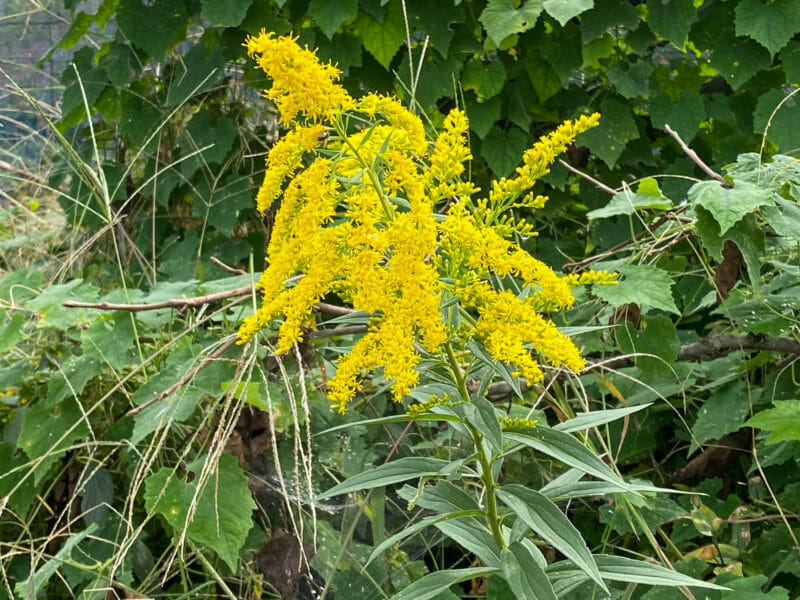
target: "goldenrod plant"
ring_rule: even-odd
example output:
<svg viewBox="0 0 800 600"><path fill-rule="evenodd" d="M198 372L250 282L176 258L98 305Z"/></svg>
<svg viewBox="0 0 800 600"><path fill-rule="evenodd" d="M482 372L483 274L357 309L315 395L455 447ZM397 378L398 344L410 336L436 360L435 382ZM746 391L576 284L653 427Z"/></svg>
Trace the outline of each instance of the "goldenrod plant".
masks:
<svg viewBox="0 0 800 600"><path fill-rule="evenodd" d="M260 280L262 306L239 329L240 344L277 329L276 355L288 353L315 328L313 307L325 298L336 297L369 319L364 333L338 361L326 392L335 409L343 414L371 377L386 379L395 401L407 404L407 412L366 421L441 421L457 435L451 459L407 456L354 476L328 490L319 500L419 479L419 488L402 487L401 497L433 514L377 545L369 561L426 526L434 526L478 558L473 566L428 574L396 593L393 598L431 599L461 581L496 574L505 579L519 599L554 599L590 581L597 592L608 593L607 581L683 586L718 587L649 563L590 553L580 534L554 501L606 494L640 498L656 488L624 480L593 452L587 438L572 435L637 411L644 406L584 414L552 428L527 416L511 415L487 399L486 388L499 378L516 387L521 377L535 387L552 368L551 377L579 373L586 365L577 347L549 317L574 303L573 288L579 284L615 285L615 275L601 270L562 276L527 252L520 243L536 233L520 214L543 207L547 199L533 192L534 185L577 137L598 124L599 114L580 115L539 139L524 155L514 175L494 181L486 194L469 182L467 162L471 159L466 112L456 107L445 117L442 130L432 139L420 118L393 97L370 93L355 99L338 83L339 71L292 37L263 32L246 40L247 50L273 83L266 92L289 131L271 148L256 204L263 213L279 201L267 253L268 264ZM537 490L503 481L503 465L510 455L525 450L541 453L572 468L565 477ZM414 403L411 396L423 373L435 377L441 391ZM537 544L543 540L566 558L549 565Z"/></svg>

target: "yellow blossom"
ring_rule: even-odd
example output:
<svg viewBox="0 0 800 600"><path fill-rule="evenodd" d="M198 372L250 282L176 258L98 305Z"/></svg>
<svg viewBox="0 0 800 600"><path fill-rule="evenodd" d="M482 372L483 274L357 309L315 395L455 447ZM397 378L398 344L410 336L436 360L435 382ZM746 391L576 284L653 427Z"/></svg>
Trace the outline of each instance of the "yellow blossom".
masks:
<svg viewBox="0 0 800 600"><path fill-rule="evenodd" d="M540 362L581 371L585 364L575 346L544 314L573 304L572 286L588 283L613 283L613 275L599 271L561 277L518 245L512 235L535 235L530 224L507 214L510 208L539 209L547 199L528 191L556 157L581 132L597 124L596 114L563 124L528 150L514 177L496 182L487 198L472 200L478 189L463 176L470 156L467 115L457 108L445 118L443 130L432 144L428 141L422 121L392 97L370 93L355 102L337 82L339 73L332 65L321 64L313 52L299 47L291 36L277 37L263 32L247 41L248 50L274 82L268 94L291 129L269 152L265 176L256 201L261 212L282 195L267 250L268 263L259 282L263 300L256 313L243 322L238 335L243 343L279 318L276 352L286 354L314 323L313 306L331 293L370 316L368 331L337 361L335 373L328 383L328 397L340 412L363 387L365 376L382 371L396 401L404 399L418 382L422 353L436 355L454 336L463 345L470 337L479 340L494 359L512 364L519 375L535 383L543 378ZM470 324L457 329L444 323L443 312L461 309ZM520 295L498 288L491 282L513 277L523 286ZM324 150L318 148L323 131L331 134ZM437 213L436 203L446 197L448 208Z"/></svg>
<svg viewBox="0 0 800 600"><path fill-rule="evenodd" d="M340 72L334 65L321 63L313 52L296 44L296 37L288 36L274 37L273 33L262 30L259 35L249 37L245 43L250 57L256 57L260 68L272 79L272 86L265 94L276 104L281 116L281 122L287 124L294 122L301 113L308 119L315 122L330 118L354 107L354 101L338 82Z"/></svg>
<svg viewBox="0 0 800 600"><path fill-rule="evenodd" d="M305 127L297 126L274 144L268 155L264 180L258 192L257 199L257 209L262 213L270 207L274 201L280 194L283 181L300 166L303 156L317 146L319 138L326 128L321 123Z"/></svg>

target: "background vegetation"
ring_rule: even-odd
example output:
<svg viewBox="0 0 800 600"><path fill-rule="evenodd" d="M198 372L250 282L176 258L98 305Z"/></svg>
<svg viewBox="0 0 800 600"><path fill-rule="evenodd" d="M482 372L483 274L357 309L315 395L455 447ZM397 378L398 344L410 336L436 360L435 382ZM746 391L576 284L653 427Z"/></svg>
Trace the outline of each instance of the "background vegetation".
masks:
<svg viewBox="0 0 800 600"><path fill-rule="evenodd" d="M507 175L536 137L587 109L602 112L601 127L586 134L540 185L551 201L530 217L540 233L525 246L556 269L606 268L622 274L619 286L585 291L577 308L558 317L592 364L578 379L553 378L513 399L514 378L489 390L492 400L554 425L580 411L653 404L621 421L597 428L586 437L624 477L706 494L634 498L614 493L560 504L593 549L618 556L653 557L681 572L725 584L731 591L676 590L617 583L612 597L668 600L674 598L781 600L800 596L800 470L800 404L796 370L800 227L797 107L793 93L800 81L800 6L793 0L647 0L476 0L429 2L390 0L119 0L42 2L4 2L4 48L31 34L38 17L64 22L64 35L23 68L3 61L3 83L0 206L0 465L0 598L281 597L383 598L440 565L468 567L475 559L428 529L361 570L372 548L426 513L405 510L413 491L398 486L319 502L312 495L393 456L448 455L450 430L385 422L306 438L306 419L315 431L403 408L392 404L379 377L345 418L331 413L322 391L333 360L354 342L352 315L329 314L298 360L244 355L231 342L239 321L254 309L249 287L262 267L271 218L257 218L253 200L267 151L279 134L274 112L259 94L268 82L244 59L243 38L262 29L295 34L337 64L352 95L371 90L395 93L438 127L450 106L465 106L471 121L472 177L484 189L491 175ZM561 462L528 455L508 465L507 478L540 487L565 471ZM462 593L497 600L514 597L500 580L491 578L463 583ZM151 304L149 311L104 310L75 303ZM297 567L302 549L312 555L310 573ZM578 588L563 597L586 598L597 592ZM186 526L190 505L199 515ZM306 395L309 413L296 408Z"/></svg>

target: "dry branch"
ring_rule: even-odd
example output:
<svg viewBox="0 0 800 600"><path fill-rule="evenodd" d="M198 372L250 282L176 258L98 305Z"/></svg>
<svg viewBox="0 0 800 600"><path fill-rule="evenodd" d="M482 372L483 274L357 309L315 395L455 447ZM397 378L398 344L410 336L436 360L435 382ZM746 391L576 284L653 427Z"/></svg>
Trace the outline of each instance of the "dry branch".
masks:
<svg viewBox="0 0 800 600"><path fill-rule="evenodd" d="M733 184L726 180L719 174L715 172L698 156L696 152L689 147L682 139L676 131L671 128L668 124L665 124L664 130L678 143L682 151L702 170L710 177L720 182L721 186L727 188L734 188Z"/></svg>

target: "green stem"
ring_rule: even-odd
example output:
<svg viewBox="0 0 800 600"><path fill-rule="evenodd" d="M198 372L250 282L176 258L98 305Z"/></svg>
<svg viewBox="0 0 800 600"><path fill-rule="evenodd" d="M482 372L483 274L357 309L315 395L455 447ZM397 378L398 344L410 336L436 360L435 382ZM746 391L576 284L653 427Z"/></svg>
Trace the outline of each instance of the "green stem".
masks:
<svg viewBox="0 0 800 600"><path fill-rule="evenodd" d="M236 600L236 596L225 582L217 571L204 555L203 555L201 550L190 544L195 555L206 570L218 584L226 596L232 600Z"/></svg>
<svg viewBox="0 0 800 600"><path fill-rule="evenodd" d="M394 210L384 192L379 180L378 179L372 168L360 154L349 139L339 119L333 122L334 128L339 136L350 149L353 155L358 161L367 174L380 199L386 218L391 220L394 215Z"/></svg>
<svg viewBox="0 0 800 600"><path fill-rule="evenodd" d="M486 507L487 519L494 539L500 549L506 548L506 543L502 532L501 523L497 513L496 485L492 473L490 460L483 442L483 436L474 425L465 420L465 425L469 431L476 449L486 496ZM469 394L464 375L462 374L452 347L449 342L444 345L450 368L460 393L465 401L469 402Z"/></svg>

